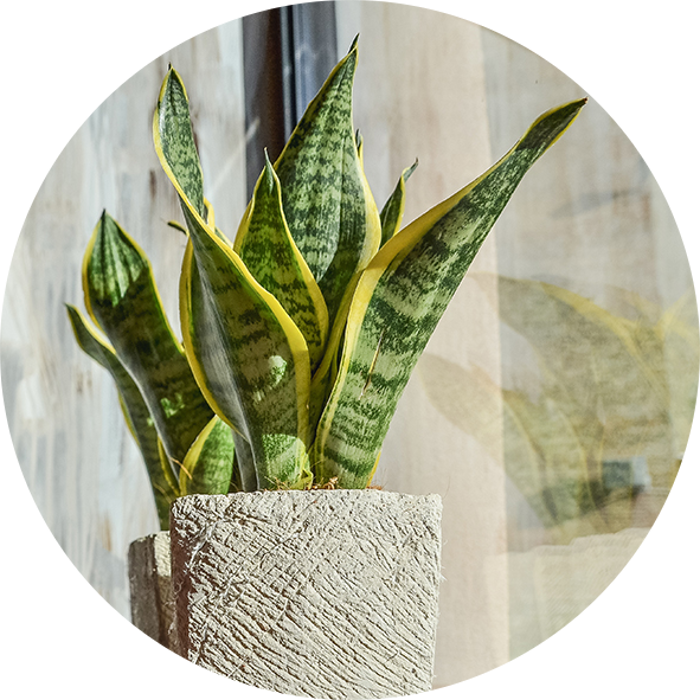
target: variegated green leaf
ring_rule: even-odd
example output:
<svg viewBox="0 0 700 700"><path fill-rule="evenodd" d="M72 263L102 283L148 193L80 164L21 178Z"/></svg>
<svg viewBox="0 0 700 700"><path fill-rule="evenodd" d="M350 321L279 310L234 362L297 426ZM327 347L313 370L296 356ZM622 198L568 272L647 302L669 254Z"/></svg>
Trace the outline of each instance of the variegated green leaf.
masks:
<svg viewBox="0 0 700 700"><path fill-rule="evenodd" d="M158 451L160 460L161 470L162 473L171 490L179 492L179 487L178 478L173 471L173 462L166 453L165 449L162 442L159 437L158 442ZM181 463L177 462L177 472L179 475L180 465Z"/></svg>
<svg viewBox="0 0 700 700"><path fill-rule="evenodd" d="M162 166L171 181L177 181L187 199L198 214L219 237L229 245L232 244L215 225L212 205L204 196L203 173L196 146L189 110L189 103L185 87L180 75L170 66L162 85L154 117L153 130L156 148ZM187 229L177 222L171 221L169 225L187 234ZM167 134L167 138L161 139L162 134Z"/></svg>
<svg viewBox="0 0 700 700"><path fill-rule="evenodd" d="M328 333L328 312L320 290L291 236L283 213L279 181L265 152L266 164L257 184L245 219L236 239L235 249L255 279L278 300L302 333L308 345L311 367L315 368L321 360Z"/></svg>
<svg viewBox="0 0 700 700"><path fill-rule="evenodd" d="M181 495L200 494L224 494L228 493L231 482L234 463L234 441L231 428L218 417L214 416L197 438L192 445L186 456L180 471L179 487Z"/></svg>
<svg viewBox="0 0 700 700"><path fill-rule="evenodd" d="M314 441L315 431L332 387L337 375L340 356L340 350L344 336L350 306L361 272L357 271L352 277L342 300L332 328L328 338L324 354L321 362L312 377L311 381L309 411L311 429L314 433L309 437Z"/></svg>
<svg viewBox="0 0 700 700"><path fill-rule="evenodd" d="M356 270L363 269L377 250L381 239L381 227L378 211L366 180L359 155L352 123L352 87L357 59L356 41L347 56L335 67L317 95L309 105L275 165L281 186L283 208L291 234L326 299L330 325L334 321L346 287Z"/></svg>
<svg viewBox="0 0 700 700"><path fill-rule="evenodd" d="M250 445L260 488L274 487L278 481L296 486L308 470L307 455L309 375L308 352L302 335L275 299L255 282L236 253L205 229L202 221L185 213L191 234L185 255L181 291L181 321L186 351L200 386L219 416L241 434Z"/></svg>
<svg viewBox="0 0 700 700"><path fill-rule="evenodd" d="M188 130L180 125L173 135L170 131L174 124L190 120L185 90L169 90L170 82L182 83L172 68L166 76L154 117L153 128L155 147L162 165L179 195L190 239L186 249L181 278L180 295L181 324L187 356L203 393L218 415L247 441L255 468L259 488L267 488L283 482L295 487L308 477L308 402L310 378L309 353L303 335L276 299L256 281L241 259L222 238L213 225L211 209L203 198L206 217L188 197L188 181L181 183L178 179L179 166L168 159L178 157L182 151L169 147L171 139L178 140ZM183 157L188 163L196 157L193 141L187 141ZM177 119L162 118L163 113L177 115ZM171 99L180 103L170 108L166 102Z"/></svg>
<svg viewBox="0 0 700 700"><path fill-rule="evenodd" d="M394 190L385 204L380 214L382 233L381 246L399 231L403 217L405 206L405 184L418 165L418 159L414 163L403 171L401 176Z"/></svg>
<svg viewBox="0 0 700 700"><path fill-rule="evenodd" d="M482 243L527 170L559 137L577 116L585 99L561 106L541 116L514 147L486 173L391 238L370 263L360 279L351 305L339 374L319 424L312 459L321 481L336 476L341 487L362 488L368 485L382 443L399 398L424 347Z"/></svg>
<svg viewBox="0 0 700 700"><path fill-rule="evenodd" d="M177 181L191 204L203 219L207 221L207 209L204 198L202 169L197 152L190 118L187 93L180 75L170 66L161 88L155 118L154 132L163 134L168 133L168 138L159 142L161 163L169 179Z"/></svg>
<svg viewBox="0 0 700 700"><path fill-rule="evenodd" d="M175 469L182 462L193 441L212 417L213 413L199 390L181 346L174 336L164 313L147 258L140 248L105 211L96 227L84 257L83 280L86 306L92 317L105 333L122 364L137 384L168 456L174 463Z"/></svg>
<svg viewBox="0 0 700 700"><path fill-rule="evenodd" d="M255 491L258 487L258 479L254 461L250 445L240 434L234 433L235 455L234 467L235 473L232 482L236 484L237 489L246 492Z"/></svg>
<svg viewBox="0 0 700 700"><path fill-rule="evenodd" d="M103 342L89 326L85 318L75 307L67 305L68 314L78 344L84 352L110 372L116 384L125 420L142 454L150 479L161 528L165 529L169 528L169 508L179 494L166 479L161 466L158 447L158 437L147 407L136 384L122 365L113 349Z"/></svg>

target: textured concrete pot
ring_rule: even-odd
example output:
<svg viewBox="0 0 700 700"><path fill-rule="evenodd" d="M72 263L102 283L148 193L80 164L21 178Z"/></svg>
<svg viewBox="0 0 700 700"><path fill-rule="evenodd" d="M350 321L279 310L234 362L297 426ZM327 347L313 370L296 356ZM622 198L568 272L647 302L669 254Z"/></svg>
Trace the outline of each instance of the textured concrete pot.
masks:
<svg viewBox="0 0 700 700"><path fill-rule="evenodd" d="M128 564L132 621L135 626L152 638L173 651L178 652L179 648L175 618L175 605L172 588L171 569L170 538L169 530L142 538L131 543L128 554Z"/></svg>
<svg viewBox="0 0 700 700"><path fill-rule="evenodd" d="M266 491L224 496L189 496L177 500L171 513L172 569L180 653L194 663L249 685L288 694L329 698L376 698L410 694L430 690L432 682L440 573L440 533L441 499L437 496L413 496L377 491Z"/></svg>

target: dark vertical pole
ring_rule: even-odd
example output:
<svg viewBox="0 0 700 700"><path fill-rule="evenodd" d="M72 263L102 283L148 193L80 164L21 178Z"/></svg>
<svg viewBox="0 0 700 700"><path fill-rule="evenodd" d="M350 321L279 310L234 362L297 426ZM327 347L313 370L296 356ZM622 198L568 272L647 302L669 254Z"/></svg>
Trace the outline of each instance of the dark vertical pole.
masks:
<svg viewBox="0 0 700 700"><path fill-rule="evenodd" d="M286 114L285 125L287 138L309 103L313 98L336 63L337 56L334 2L315 2L280 8L281 20L284 70L283 71Z"/></svg>
<svg viewBox="0 0 700 700"><path fill-rule="evenodd" d="M283 94L280 88L282 81L282 46L279 10L272 10L243 17L243 53L246 147L246 172L249 197L264 166L264 148L268 149L270 158L274 160L280 154L285 142L285 133L283 116L285 108Z"/></svg>
<svg viewBox="0 0 700 700"><path fill-rule="evenodd" d="M294 42L294 14L291 7L281 7L279 11L280 26L281 70L281 81L280 88L284 106L283 118L285 141L289 136L298 121L295 96L296 90L296 76L294 55L295 51Z"/></svg>
<svg viewBox="0 0 700 700"><path fill-rule="evenodd" d="M248 16L243 19L244 84L246 108L246 125L247 185L251 193L263 167L265 147L273 162L279 154L297 122L337 61L334 2L324 1L289 6Z"/></svg>

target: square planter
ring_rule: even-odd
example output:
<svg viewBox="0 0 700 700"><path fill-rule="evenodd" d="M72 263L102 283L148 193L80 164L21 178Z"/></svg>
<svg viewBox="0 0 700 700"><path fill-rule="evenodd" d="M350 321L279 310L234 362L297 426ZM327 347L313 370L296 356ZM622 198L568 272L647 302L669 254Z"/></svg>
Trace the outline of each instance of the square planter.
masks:
<svg viewBox="0 0 700 700"><path fill-rule="evenodd" d="M314 490L243 493L220 496L189 496L176 500L171 513L172 577L180 653L196 664L249 685L288 694L329 698L373 698L411 694L431 689L437 621L441 539L440 522L442 506L439 496L415 496L372 490Z"/></svg>
<svg viewBox="0 0 700 700"><path fill-rule="evenodd" d="M128 565L132 622L138 628L152 638L173 651L178 652L178 640L175 619L175 605L172 588L171 570L170 531L163 531L139 539L131 543L128 554Z"/></svg>

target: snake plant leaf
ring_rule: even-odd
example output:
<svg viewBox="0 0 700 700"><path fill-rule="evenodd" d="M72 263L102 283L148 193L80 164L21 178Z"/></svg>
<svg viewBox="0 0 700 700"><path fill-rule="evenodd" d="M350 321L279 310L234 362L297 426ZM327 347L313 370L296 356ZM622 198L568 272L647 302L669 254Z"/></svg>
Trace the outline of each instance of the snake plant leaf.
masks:
<svg viewBox="0 0 700 700"><path fill-rule="evenodd" d="M298 487L308 475L308 402L310 371L308 348L303 335L276 299L256 281L241 259L213 228L204 198L201 211L188 197L189 179L181 183L178 178L179 166L168 159L181 156L188 162L196 156L193 140L188 140L185 153L168 145L188 131L180 127L171 134L171 129L181 121L190 121L185 90L169 90L170 82L182 83L173 69L166 74L153 121L154 143L161 163L179 196L189 236L182 268L180 291L180 313L185 349L199 386L217 415L248 442L257 477L257 488L267 488L282 483ZM180 102L177 109L167 107L170 97ZM177 118L162 118L164 114L177 114Z"/></svg>
<svg viewBox="0 0 700 700"><path fill-rule="evenodd" d="M331 389L337 376L341 348L347 323L347 318L354 293L361 275L360 270L352 276L344 295L327 341L322 361L314 373L311 380L309 412L311 426L314 431L314 435L310 436L313 441L316 427L323 411Z"/></svg>
<svg viewBox="0 0 700 700"><path fill-rule="evenodd" d="M312 458L320 481L337 477L339 487L363 488L368 485L378 454L399 398L424 347L481 245L522 178L535 161L556 141L577 116L586 100L579 100L551 110L538 118L517 144L497 163L482 176L428 212L390 239L363 272L351 304L339 373L319 424L313 449Z"/></svg>
<svg viewBox="0 0 700 700"><path fill-rule="evenodd" d="M189 236L182 268L180 291L180 312L184 346L198 384L215 412L249 443L259 488L267 488L282 483L298 487L308 476L308 400L310 380L309 352L303 335L277 300L256 281L241 259L216 231L204 198L201 209L189 197L191 168L181 167L171 159L181 157L188 163L197 156L193 139L180 137L189 133L179 122L191 123L185 89L170 89L171 82L181 86L180 76L171 68L164 80L153 122L155 148L162 165L179 196ZM172 139L181 144L182 148L170 148ZM169 99L179 102L176 108L167 106ZM180 182L177 174L185 172L186 181Z"/></svg>
<svg viewBox="0 0 700 700"><path fill-rule="evenodd" d="M220 238L230 245L231 243L215 224L213 206L204 196L203 173L196 146L189 108L189 101L185 87L180 74L170 65L168 71L163 81L154 115L153 132L156 151L164 171L172 182L177 181L186 199L199 215ZM187 229L178 222L170 221L169 225L185 233Z"/></svg>
<svg viewBox="0 0 700 700"><path fill-rule="evenodd" d="M403 217L405 206L405 184L409 178L418 166L418 159L414 163L403 171L394 190L385 204L380 214L380 218L382 231L381 246L399 231Z"/></svg>
<svg viewBox="0 0 700 700"><path fill-rule="evenodd" d="M381 225L378 211L364 174L352 124L352 88L357 59L357 40L348 54L333 70L315 98L309 105L274 166L281 185L283 208L291 234L322 292L328 309L329 325L333 323L346 287L356 270L363 269L378 249L381 238Z"/></svg>
<svg viewBox="0 0 700 700"><path fill-rule="evenodd" d="M109 371L115 382L126 423L140 450L149 475L161 528L167 529L169 525L169 507L180 494L166 479L162 469L158 447L158 437L147 407L136 384L121 363L113 349L99 338L83 316L74 306L66 305L73 331L79 347L94 360Z"/></svg>
<svg viewBox="0 0 700 700"><path fill-rule="evenodd" d="M190 446L213 415L198 387L181 346L174 336L163 309L147 258L141 249L105 211L94 231L84 257L83 280L86 308L110 341L120 361L139 387L169 459L173 462L176 473Z"/></svg>
<svg viewBox="0 0 700 700"><path fill-rule="evenodd" d="M302 334L277 301L256 282L237 254L220 240L186 205L183 209L190 234L181 279L181 321L186 352L202 390L217 414L249 442L258 478L258 488L267 488L278 483L297 485L308 470L307 444L310 373L307 345Z"/></svg>
<svg viewBox="0 0 700 700"><path fill-rule="evenodd" d="M204 198L203 176L200 161L196 148L193 129L190 117L188 97L182 78L170 65L162 84L155 114L154 134L167 134L167 138L158 141L156 145L162 166L170 179L177 181L191 204L203 219L207 221L207 208Z"/></svg>
<svg viewBox="0 0 700 700"><path fill-rule="evenodd" d="M179 492L179 473L181 465L181 462L171 459L166 452L163 444L159 437L158 442L158 452L160 460L161 470L171 490ZM175 468L177 472L177 477L174 472Z"/></svg>
<svg viewBox="0 0 700 700"><path fill-rule="evenodd" d="M234 468L235 472L232 479L232 484L235 484L237 490L248 492L258 490L258 478L250 444L239 433L234 433L235 454L234 457Z"/></svg>
<svg viewBox="0 0 700 700"><path fill-rule="evenodd" d="M231 428L218 417L214 416L194 442L187 454L180 470L179 485L181 495L200 494L207 494L211 495L228 493L231 482L234 463L234 440Z"/></svg>
<svg viewBox="0 0 700 700"><path fill-rule="evenodd" d="M234 248L258 283L278 300L302 333L308 345L311 366L314 370L322 358L328 333L328 313L322 293L290 234L283 211L279 181L265 151L266 164L255 188L247 215L236 239Z"/></svg>

